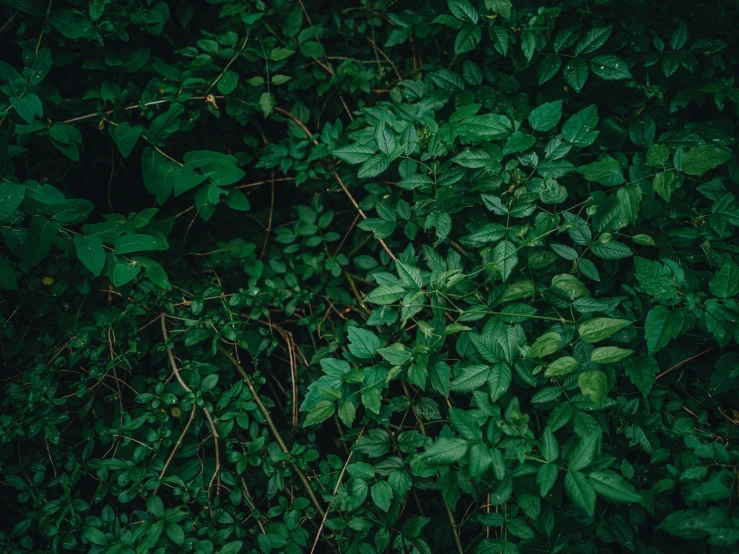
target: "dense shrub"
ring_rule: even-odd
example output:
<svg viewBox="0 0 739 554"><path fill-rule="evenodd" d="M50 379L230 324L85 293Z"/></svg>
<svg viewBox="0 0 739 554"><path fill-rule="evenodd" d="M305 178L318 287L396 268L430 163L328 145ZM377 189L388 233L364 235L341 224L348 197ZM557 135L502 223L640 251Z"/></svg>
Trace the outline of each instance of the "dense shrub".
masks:
<svg viewBox="0 0 739 554"><path fill-rule="evenodd" d="M0 152L2 413L0 417L0 552L183 553L205 554L330 552L587 553L633 551L645 554L735 551L739 538L738 470L739 375L737 98L737 2L430 0L338 2L262 1L0 0Z"/></svg>

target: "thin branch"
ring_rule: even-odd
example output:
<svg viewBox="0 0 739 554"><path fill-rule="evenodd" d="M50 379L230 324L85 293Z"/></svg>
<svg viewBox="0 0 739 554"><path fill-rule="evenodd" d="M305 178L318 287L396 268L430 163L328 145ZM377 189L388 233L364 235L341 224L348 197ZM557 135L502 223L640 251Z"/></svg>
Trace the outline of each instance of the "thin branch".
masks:
<svg viewBox="0 0 739 554"><path fill-rule="evenodd" d="M266 250L268 244L269 238L270 233L272 229L272 225L274 208L275 192L275 188L274 169L271 172L271 193L270 208L267 226L265 230L265 237L261 252L259 257L262 258Z"/></svg>
<svg viewBox="0 0 739 554"><path fill-rule="evenodd" d="M275 107L275 111L281 113L296 123L306 134L316 147L319 144L317 140L313 138L313 135L307 127L290 112L282 108ZM333 169L333 174L340 186L362 218L367 220L367 215L360 209L357 202L342 181L337 172ZM378 239L379 242L394 262L396 257L386 244L383 239Z"/></svg>
<svg viewBox="0 0 739 554"><path fill-rule="evenodd" d="M658 375L655 379L655 381L660 379L682 365L709 352L715 349L715 347L711 347L695 355L681 361L666 370Z"/></svg>
<svg viewBox="0 0 739 554"><path fill-rule="evenodd" d="M220 478L220 467L219 436L210 413L207 408L203 404L202 409L210 427L214 442L215 449L216 467L208 486L208 496L210 496L210 490L214 480L217 476L217 496L220 496L221 481ZM181 386L187 393L194 394L187 384L184 381L181 376L174 356L173 349L167 348L165 344L168 357L175 377ZM163 311L161 315L161 328L165 343L169 341L169 335L166 325L166 315ZM192 402L196 402L194 398Z"/></svg>
<svg viewBox="0 0 739 554"><path fill-rule="evenodd" d="M226 357L240 374L247 385L258 407L265 419L270 432L284 453L291 454L280 434L268 410L261 400L250 378L245 370L234 356L227 350L219 344L218 348L222 354ZM297 463L293 461L291 464L294 470L297 474L305 490L318 513L322 516L326 513L318 500L307 479Z"/></svg>
<svg viewBox="0 0 739 554"><path fill-rule="evenodd" d="M366 36L367 39L372 45L390 64L398 80L398 81L402 81L402 77L393 62L387 55L376 43L370 36Z"/></svg>
<svg viewBox="0 0 739 554"><path fill-rule="evenodd" d="M177 100L163 99L165 100L160 100L148 102L142 105L139 103L130 105L123 108L124 111L132 110L143 107L147 107L174 102ZM66 123L73 123L93 118L98 117L102 114L106 116L112 114L114 110L109 110L102 112L97 112L88 114L63 121ZM185 101L191 101L200 100L206 102L210 101L209 100L208 96L199 96L186 99ZM214 99L221 99L225 96L213 96Z"/></svg>
<svg viewBox="0 0 739 554"><path fill-rule="evenodd" d="M313 544L310 554L314 554L317 545L323 530L325 522L328 516L332 503L329 503L324 514ZM342 481L344 474L351 459L354 451L351 450L343 466L332 494L335 496ZM355 445L362 436L366 427L363 426L355 441Z"/></svg>
<svg viewBox="0 0 739 554"><path fill-rule="evenodd" d="M167 470L180 446L194 418L197 406L197 402L193 402L193 407L191 411L190 415L185 427L179 437L164 466L159 476L158 480L161 481L165 475ZM153 494L156 495L160 485L158 485Z"/></svg>

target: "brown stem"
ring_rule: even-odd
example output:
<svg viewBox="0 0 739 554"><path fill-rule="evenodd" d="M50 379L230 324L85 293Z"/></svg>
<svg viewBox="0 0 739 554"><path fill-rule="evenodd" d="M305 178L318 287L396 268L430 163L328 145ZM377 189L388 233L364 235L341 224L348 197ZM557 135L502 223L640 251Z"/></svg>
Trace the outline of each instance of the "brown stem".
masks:
<svg viewBox="0 0 739 554"><path fill-rule="evenodd" d="M270 432L284 453L290 454L286 444L282 438L268 410L259 397L253 384L246 371L231 353L219 344L218 348L226 357L240 374L247 385L258 407L265 419ZM314 506L320 515L324 516L325 512L311 487L309 482L296 462L291 462L293 469L297 474L305 490Z"/></svg>
<svg viewBox="0 0 739 554"><path fill-rule="evenodd" d="M185 427L179 437L163 468L159 476L158 480L161 481L166 473L167 470L182 442L194 418L195 412L196 412L197 404L193 401L193 407L191 411L190 415ZM153 495L156 495L160 485L158 485L154 491Z"/></svg>
<svg viewBox="0 0 739 554"><path fill-rule="evenodd" d="M317 544L322 533L323 528L332 504L329 503L324 514L313 544L310 554L314 554ZM349 454L343 466L332 494L335 496L337 492L349 463L353 455L353 449ZM355 441L355 445L362 436L366 427L363 426Z"/></svg>
<svg viewBox="0 0 739 554"><path fill-rule="evenodd" d="M219 436L210 413L206 407L202 405L202 409L210 427L213 436L215 449L216 467L208 486L208 496L210 496L210 491L214 479L217 478L217 490L216 495L220 496L221 481L220 480L220 467ZM168 357L175 377L183 389L187 392L194 395L189 387L184 381L181 376L174 356L173 349L167 348L165 344ZM166 326L166 314L162 311L161 318L161 327L165 343L169 341L169 335ZM194 398L192 402L197 402Z"/></svg>
<svg viewBox="0 0 739 554"><path fill-rule="evenodd" d="M660 379L678 367L713 350L716 347L711 347L695 355L681 361L666 370L658 375L655 379L655 381Z"/></svg>

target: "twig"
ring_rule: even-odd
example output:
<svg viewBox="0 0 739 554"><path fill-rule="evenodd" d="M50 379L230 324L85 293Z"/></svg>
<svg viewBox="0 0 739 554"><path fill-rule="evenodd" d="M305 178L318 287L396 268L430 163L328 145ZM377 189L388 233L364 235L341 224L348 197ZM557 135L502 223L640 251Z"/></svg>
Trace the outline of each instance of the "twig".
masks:
<svg viewBox="0 0 739 554"><path fill-rule="evenodd" d="M176 100L163 99L165 100L150 101L142 105L140 104L134 104L124 107L123 110L126 111L133 110L142 107L149 107L151 106L168 103L175 102ZM73 123L97 117L101 114L106 115L106 116L112 114L114 110L109 110L102 112L97 112L88 114L63 121L65 123ZM193 101L197 100L208 101L208 96L198 96L186 99L185 101ZM224 96L214 96L211 98L220 99L224 98Z"/></svg>
<svg viewBox="0 0 739 554"><path fill-rule="evenodd" d="M375 41L370 37L366 36L367 39L372 45L390 64L398 80L398 81L402 81L402 77L393 62L381 48L379 48Z"/></svg>
<svg viewBox="0 0 739 554"><path fill-rule="evenodd" d="M455 541L457 549L459 554L464 554L464 550L462 546L456 522L452 511L447 502L443 500L444 505L446 509L447 514Z"/></svg>
<svg viewBox="0 0 739 554"><path fill-rule="evenodd" d="M166 473L167 470L182 442L194 418L197 406L197 402L193 402L193 407L191 411L190 415L185 427L180 435L165 464L159 476L158 480L161 481ZM154 491L153 495L156 495L160 485L158 485Z"/></svg>
<svg viewBox="0 0 739 554"><path fill-rule="evenodd" d="M270 432L284 453L290 454L290 453L275 424L268 410L261 400L251 380L245 370L234 356L227 350L219 344L218 349L226 357L240 374L246 383L258 407L265 419ZM290 462L294 470L298 475L305 490L318 513L322 516L326 513L318 500L307 479L302 471L299 467L296 462Z"/></svg>
<svg viewBox="0 0 739 554"><path fill-rule="evenodd" d="M324 514L313 544L310 554L314 554L318 542L323 530L325 522L328 516L332 503L329 503ZM344 474L351 459L354 451L350 451L348 456L339 475L337 482L333 491L333 495L336 495ZM355 445L362 436L366 427L363 426L355 441Z"/></svg>
<svg viewBox="0 0 739 554"><path fill-rule="evenodd" d="M308 128L290 112L279 107L275 107L275 111L279 112L293 120L306 134L316 146L319 144L317 140L312 138L313 136ZM337 172L333 169L333 174L342 189L359 213L363 219L367 219L366 214L360 209L358 204L340 178ZM396 258L383 239L377 239L394 262Z"/></svg>
<svg viewBox="0 0 739 554"><path fill-rule="evenodd" d="M655 381L660 379L678 367L715 349L715 347L711 347L695 355L681 361L666 370L658 375L655 379Z"/></svg>
<svg viewBox="0 0 739 554"><path fill-rule="evenodd" d="M267 226L265 230L265 237L262 249L259 257L262 258L265 252L268 242L272 226L273 214L274 210L275 188L274 169L271 172L271 193L270 208L268 222Z"/></svg>
<svg viewBox="0 0 739 554"><path fill-rule="evenodd" d="M210 496L210 490L214 480L217 476L217 488L216 495L220 496L221 481L220 478L220 467L219 436L210 413L207 408L203 404L202 409L210 427L213 436L215 449L216 466L215 471L208 485L208 496ZM175 360L173 350L164 345L175 377L181 386L186 392L194 395L192 391L184 381L181 376ZM166 314L162 311L161 318L161 327L165 343L169 341L169 335L166 326ZM197 404L195 398L193 401Z"/></svg>

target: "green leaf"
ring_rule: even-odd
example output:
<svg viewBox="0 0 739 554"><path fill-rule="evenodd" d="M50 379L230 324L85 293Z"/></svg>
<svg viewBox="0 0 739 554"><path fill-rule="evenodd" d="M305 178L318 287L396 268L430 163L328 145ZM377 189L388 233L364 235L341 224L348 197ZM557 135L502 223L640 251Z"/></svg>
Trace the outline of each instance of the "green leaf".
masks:
<svg viewBox="0 0 739 554"><path fill-rule="evenodd" d="M583 395L589 397L597 406L601 406L606 395L607 389L607 377L602 371L588 371L580 374L578 378L578 384Z"/></svg>
<svg viewBox="0 0 739 554"><path fill-rule="evenodd" d="M51 248L54 237L56 236L60 226L59 224L51 221L40 215L36 215L32 219L29 226L27 239L23 253L21 264L22 269L28 270L34 267L47 256Z"/></svg>
<svg viewBox="0 0 739 554"><path fill-rule="evenodd" d="M479 20L479 14L473 5L467 0L447 0L448 6L451 13L458 19L464 22L468 22L473 24L477 24Z"/></svg>
<svg viewBox="0 0 739 554"><path fill-rule="evenodd" d="M171 290L171 285L165 271L159 263L149 258L141 256L137 256L137 261L144 267L146 276L159 287L166 290Z"/></svg>
<svg viewBox="0 0 739 554"><path fill-rule="evenodd" d="M726 299L734 297L739 291L739 268L732 260L722 265L721 269L713 275L709 283L709 289L714 295L720 298Z"/></svg>
<svg viewBox="0 0 739 554"><path fill-rule="evenodd" d="M68 9L59 9L53 11L47 19L48 23L62 34L66 38L74 40L84 38L89 38L88 35L92 29L92 24L90 20Z"/></svg>
<svg viewBox="0 0 739 554"><path fill-rule="evenodd" d="M382 121L375 127L374 138L381 152L390 155L395 149L396 145L396 141L394 133L384 121Z"/></svg>
<svg viewBox="0 0 739 554"><path fill-rule="evenodd" d="M616 159L606 156L600 160L589 164L578 167L577 171L589 181L594 182L600 182L610 177L616 176L620 175L620 164Z"/></svg>
<svg viewBox="0 0 739 554"><path fill-rule="evenodd" d="M659 372L659 366L654 358L641 355L625 359L624 366L625 373L646 399L649 394L655 382L657 373Z"/></svg>
<svg viewBox="0 0 739 554"><path fill-rule="evenodd" d="M448 465L457 462L463 458L467 451L468 445L467 441L460 439L444 438L440 438L429 447L426 451L419 455L419 458L426 463L437 465Z"/></svg>
<svg viewBox="0 0 739 554"><path fill-rule="evenodd" d="M123 286L132 281L141 271L143 266L137 263L127 262L122 263L117 263L113 270L112 282L117 287Z"/></svg>
<svg viewBox="0 0 739 554"><path fill-rule="evenodd" d="M485 365L470 365L463 368L460 373L456 375L450 386L450 390L466 393L470 393L482 387L488 380L490 374L491 368Z"/></svg>
<svg viewBox="0 0 739 554"><path fill-rule="evenodd" d="M609 337L618 331L632 324L632 322L628 320L608 318L595 318L581 324L578 329L578 332L582 341L591 343L599 341Z"/></svg>
<svg viewBox="0 0 739 554"><path fill-rule="evenodd" d="M546 496L555 484L558 473L558 469L556 465L552 463L546 463L548 464L543 464L538 468L537 473L536 482L539 488L539 493L542 498Z"/></svg>
<svg viewBox="0 0 739 554"><path fill-rule="evenodd" d="M355 327L348 327L347 332L349 340L349 351L354 355L360 358L372 358L378 351L382 345L380 339L372 332L368 330Z"/></svg>
<svg viewBox="0 0 739 554"><path fill-rule="evenodd" d="M218 554L238 554L241 550L243 546L243 541L232 541L228 543L221 547Z"/></svg>
<svg viewBox="0 0 739 554"><path fill-rule="evenodd" d="M562 357L549 364L545 372L545 377L554 377L566 375L572 372L580 366L579 362L571 357Z"/></svg>
<svg viewBox="0 0 739 554"><path fill-rule="evenodd" d="M594 515L596 496L595 491L585 475L577 471L569 471L565 477L565 489L569 498L570 498L575 506L582 510L591 517Z"/></svg>
<svg viewBox="0 0 739 554"><path fill-rule="evenodd" d="M335 411L335 403L325 400L319 402L309 410L305 421L302 427L307 427L324 421L333 415Z"/></svg>
<svg viewBox="0 0 739 554"><path fill-rule="evenodd" d="M670 310L662 305L650 309L645 322L645 338L647 342L649 355L654 354L662 348L673 338L677 338L682 328L684 319L683 312L679 309Z"/></svg>
<svg viewBox="0 0 739 554"><path fill-rule="evenodd" d="M0 288L13 291L18 289L16 276L9 262L4 257L0 257Z"/></svg>
<svg viewBox="0 0 739 554"><path fill-rule="evenodd" d="M664 166L669 158L669 151L666 146L658 144L650 144L647 151L646 162L648 166Z"/></svg>
<svg viewBox="0 0 739 554"><path fill-rule="evenodd" d="M629 349L625 349L611 346L612 347L602 347L594 349L591 355L591 361L598 364L613 363L617 362L631 355L634 351Z"/></svg>
<svg viewBox="0 0 739 554"><path fill-rule="evenodd" d="M217 87L220 93L224 95L228 95L232 93L236 88L238 84L239 79L239 75L237 72L230 70L226 70L223 74L218 82ZM273 82L274 84L274 77Z"/></svg>
<svg viewBox="0 0 739 554"><path fill-rule="evenodd" d="M512 4L511 0L485 0L485 5L487 9L503 16L506 20L510 20L511 14Z"/></svg>
<svg viewBox="0 0 739 554"><path fill-rule="evenodd" d="M163 250L167 250L169 246L166 240L162 237L157 237L145 234L132 234L125 235L116 239L113 244L115 254L120 255L144 251Z"/></svg>
<svg viewBox="0 0 739 554"><path fill-rule="evenodd" d="M613 26L606 26L608 27L603 27L591 29L578 43L575 50L575 55L578 56L592 53L604 45L612 33Z"/></svg>
<svg viewBox="0 0 739 554"><path fill-rule="evenodd" d="M387 481L377 481L371 488L371 496L373 501L379 508L385 512L388 512L393 498L393 491Z"/></svg>
<svg viewBox="0 0 739 554"><path fill-rule="evenodd" d="M503 152L504 155L508 155L527 151L530 148L536 143L536 139L527 133L522 131L518 131L509 136L504 147Z"/></svg>
<svg viewBox="0 0 739 554"><path fill-rule="evenodd" d="M510 386L512 381L512 373L510 367L504 363L497 363L491 369L487 378L488 390L492 402L496 402L506 393Z"/></svg>
<svg viewBox="0 0 739 554"><path fill-rule="evenodd" d="M734 157L731 153L711 145L702 145L690 149L684 154L681 164L681 169L685 174L698 176L727 162Z"/></svg>
<svg viewBox="0 0 739 554"><path fill-rule="evenodd" d="M147 510L154 516L157 518L162 518L165 514L164 505L160 497L156 496L150 496L146 501Z"/></svg>
<svg viewBox="0 0 739 554"><path fill-rule="evenodd" d="M75 250L78 257L88 270L90 270L95 276L99 276L103 269L105 262L105 252L102 241L99 236L95 235L86 236L81 234L76 234L74 237Z"/></svg>
<svg viewBox="0 0 739 554"><path fill-rule="evenodd" d="M366 161L374 155L376 151L370 147L356 143L332 151L332 155L340 159L341 160L351 164L358 164Z"/></svg>
<svg viewBox="0 0 739 554"><path fill-rule="evenodd" d="M559 445L555 436L550 428L546 428L542 434L539 444L539 449L543 459L551 463L559 457Z"/></svg>
<svg viewBox="0 0 739 554"><path fill-rule="evenodd" d="M542 58L538 68L538 84L541 85L552 79L558 72L562 64L562 57L550 55Z"/></svg>
<svg viewBox="0 0 739 554"><path fill-rule="evenodd" d="M570 300L575 300L579 298L591 296L590 292L584 284L578 279L572 275L568 274L560 274L553 277L551 286L564 292Z"/></svg>
<svg viewBox="0 0 739 554"><path fill-rule="evenodd" d="M20 117L24 119L28 123L33 123L34 119L43 117L43 107L41 101L38 96L32 93L26 93L20 98L11 96L10 101L13 107Z"/></svg>
<svg viewBox="0 0 739 554"><path fill-rule="evenodd" d="M620 476L614 472L609 470L595 471L588 476L590 483L597 494L610 501L620 503L628 503L639 502L643 499L635 490L633 486L628 483Z"/></svg>
<svg viewBox="0 0 739 554"><path fill-rule="evenodd" d="M449 409L449 416L450 422L456 431L460 434L461 438L473 441L482 439L482 433L479 421L468 412L455 408Z"/></svg>
<svg viewBox="0 0 739 554"><path fill-rule="evenodd" d="M387 170L390 164L390 160L386 154L378 154L374 155L363 163L358 172L358 178L367 179L375 177Z"/></svg>
<svg viewBox="0 0 739 554"><path fill-rule="evenodd" d="M26 193L26 187L18 183L6 182L2 182L0 185L0 215L4 219L9 218L10 216L22 203Z"/></svg>
<svg viewBox="0 0 739 554"><path fill-rule="evenodd" d="M130 155L143 129L142 125L131 126L127 121L114 126L109 127L110 133L120 152L123 157L126 158Z"/></svg>
<svg viewBox="0 0 739 554"><path fill-rule="evenodd" d="M482 31L480 27L476 25L464 25L459 31L455 40L455 53L457 55L466 53L474 49L480 42L482 35Z"/></svg>
<svg viewBox="0 0 739 554"><path fill-rule="evenodd" d="M604 80L617 80L631 78L632 76L626 62L615 56L611 55L595 56L591 61L591 69L594 74Z"/></svg>
<svg viewBox="0 0 739 554"><path fill-rule="evenodd" d="M527 353L527 357L532 358L540 358L551 354L561 349L564 345L560 335L554 332L549 332L539 337L529 348Z"/></svg>
<svg viewBox="0 0 739 554"><path fill-rule="evenodd" d="M671 170L656 173L652 185L656 193L667 202L670 202L675 177L675 173Z"/></svg>
<svg viewBox="0 0 739 554"><path fill-rule="evenodd" d="M529 124L535 132L545 132L550 130L557 126L561 118L563 101L560 100L540 105L531 112L528 118Z"/></svg>
<svg viewBox="0 0 739 554"><path fill-rule="evenodd" d="M273 110L276 104L274 96L271 92L265 92L260 95L259 104L264 117L267 117Z"/></svg>
<svg viewBox="0 0 739 554"><path fill-rule="evenodd" d="M566 64L564 68L563 75L568 85L579 94L586 84L589 72L588 64L585 60L578 58L571 58Z"/></svg>
<svg viewBox="0 0 739 554"><path fill-rule="evenodd" d="M388 284L386 285L381 285L370 292L367 297L368 301L378 305L389 305L394 303L405 296L406 290L401 284Z"/></svg>
<svg viewBox="0 0 739 554"><path fill-rule="evenodd" d="M500 271L503 281L507 281L512 271L518 263L518 257L516 248L514 244L506 240L505 240L496 245L492 259Z"/></svg>

